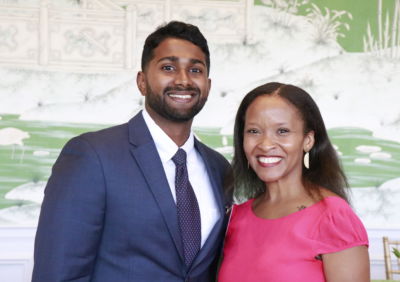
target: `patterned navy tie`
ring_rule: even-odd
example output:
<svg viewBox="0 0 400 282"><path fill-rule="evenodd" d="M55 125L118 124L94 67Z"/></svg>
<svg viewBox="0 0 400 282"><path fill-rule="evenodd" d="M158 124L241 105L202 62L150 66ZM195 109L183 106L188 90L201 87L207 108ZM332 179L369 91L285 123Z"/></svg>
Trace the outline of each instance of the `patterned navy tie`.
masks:
<svg viewBox="0 0 400 282"><path fill-rule="evenodd" d="M179 226L181 233L184 251L185 264L189 267L200 249L201 241L201 224L199 206L194 192L188 178L188 174L186 164L186 153L183 149L179 148L177 152L172 159L176 166L176 174L175 181L177 210Z"/></svg>

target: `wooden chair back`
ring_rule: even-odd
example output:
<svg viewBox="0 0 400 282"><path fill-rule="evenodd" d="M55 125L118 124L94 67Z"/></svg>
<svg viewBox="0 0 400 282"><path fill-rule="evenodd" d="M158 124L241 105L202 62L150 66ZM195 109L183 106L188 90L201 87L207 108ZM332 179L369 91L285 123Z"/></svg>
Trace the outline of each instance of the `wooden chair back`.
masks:
<svg viewBox="0 0 400 282"><path fill-rule="evenodd" d="M395 248L400 251L400 240L390 240L386 235L383 239L384 253L385 267L386 275L386 279L390 280L394 279L392 275L400 275L400 259L396 257L393 253L393 248ZM397 266L395 262L393 266L393 261L397 261Z"/></svg>

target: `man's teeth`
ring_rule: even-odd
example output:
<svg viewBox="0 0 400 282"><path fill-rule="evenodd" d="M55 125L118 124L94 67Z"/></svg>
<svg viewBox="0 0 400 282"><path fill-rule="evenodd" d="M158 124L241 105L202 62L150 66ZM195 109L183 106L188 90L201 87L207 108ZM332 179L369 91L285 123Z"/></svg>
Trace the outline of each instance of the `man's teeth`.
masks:
<svg viewBox="0 0 400 282"><path fill-rule="evenodd" d="M190 99L191 97L191 95L185 95L173 94L168 95L173 98L186 99Z"/></svg>
<svg viewBox="0 0 400 282"><path fill-rule="evenodd" d="M268 163L268 164L272 163L276 163L280 161L283 158L277 157L259 157L258 160L263 163Z"/></svg>

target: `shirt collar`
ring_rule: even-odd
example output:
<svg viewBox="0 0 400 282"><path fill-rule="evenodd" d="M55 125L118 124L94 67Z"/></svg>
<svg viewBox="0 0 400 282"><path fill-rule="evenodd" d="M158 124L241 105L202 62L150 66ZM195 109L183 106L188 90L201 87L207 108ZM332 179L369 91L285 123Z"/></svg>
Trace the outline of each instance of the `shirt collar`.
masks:
<svg viewBox="0 0 400 282"><path fill-rule="evenodd" d="M148 113L144 107L142 113L143 117L152 137L161 160L164 163L172 159L179 147L176 144L155 122ZM185 143L181 147L188 155L193 153L194 147L194 136L191 130L189 137Z"/></svg>

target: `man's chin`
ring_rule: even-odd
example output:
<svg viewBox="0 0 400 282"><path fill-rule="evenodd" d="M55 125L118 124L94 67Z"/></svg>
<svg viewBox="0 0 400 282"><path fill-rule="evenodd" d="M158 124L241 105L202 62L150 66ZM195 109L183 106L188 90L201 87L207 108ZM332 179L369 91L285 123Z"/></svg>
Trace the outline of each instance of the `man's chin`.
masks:
<svg viewBox="0 0 400 282"><path fill-rule="evenodd" d="M194 108L186 109L187 110L181 109L170 109L166 111L165 110L165 115L164 117L172 121L177 122L187 122L193 120L193 119L200 111L203 107L192 107Z"/></svg>
<svg viewBox="0 0 400 282"><path fill-rule="evenodd" d="M194 117L197 114L179 114L173 113L175 114L168 114L165 116L163 116L171 121L175 122L179 122L177 123L181 122L182 123L192 121Z"/></svg>

